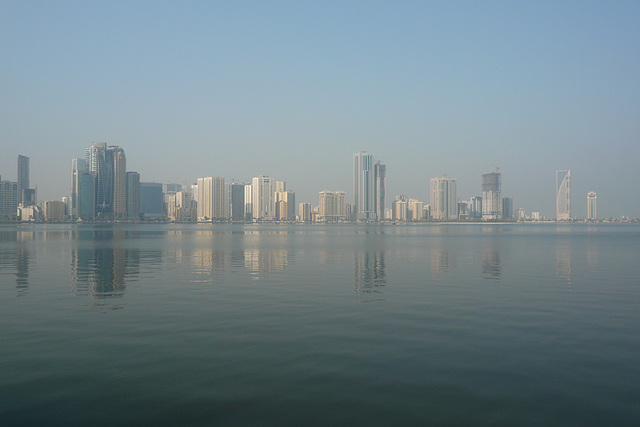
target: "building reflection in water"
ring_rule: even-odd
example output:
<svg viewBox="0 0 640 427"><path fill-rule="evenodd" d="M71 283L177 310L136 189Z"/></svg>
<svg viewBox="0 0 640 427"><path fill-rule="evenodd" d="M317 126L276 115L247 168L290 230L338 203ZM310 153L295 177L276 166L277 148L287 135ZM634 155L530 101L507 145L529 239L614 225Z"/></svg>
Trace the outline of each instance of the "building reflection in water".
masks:
<svg viewBox="0 0 640 427"><path fill-rule="evenodd" d="M597 247L592 244L587 246L586 250L587 260L587 268L590 273L598 272L599 268L598 261L598 254Z"/></svg>
<svg viewBox="0 0 640 427"><path fill-rule="evenodd" d="M502 271L502 260L500 252L496 248L492 246L483 247L481 254L482 266L482 274L485 279L494 280L499 282L501 277Z"/></svg>
<svg viewBox="0 0 640 427"><path fill-rule="evenodd" d="M13 242L15 246L10 245L6 246L3 245L0 251L0 270L7 270L7 274L11 274L10 271L15 269L15 276L17 296L23 296L29 293L29 270L31 265L34 261L34 253L31 243L35 237L35 232L32 230L11 230L0 232L0 241L5 242Z"/></svg>
<svg viewBox="0 0 640 427"><path fill-rule="evenodd" d="M268 279L272 273L279 273L285 270L290 261L289 252L285 249L271 250L255 249L256 248L244 251L244 262L245 268L249 270L252 279L257 280L261 280Z"/></svg>
<svg viewBox="0 0 640 427"><path fill-rule="evenodd" d="M571 248L567 245L561 245L556 247L556 277L561 280L571 284L572 278L572 257Z"/></svg>
<svg viewBox="0 0 640 427"><path fill-rule="evenodd" d="M446 250L440 249L433 249L430 251L431 267L431 271L434 273L448 273L455 270L457 266L457 258L455 252L450 252Z"/></svg>
<svg viewBox="0 0 640 427"><path fill-rule="evenodd" d="M129 248L122 246L124 240L132 238L127 231L107 229L99 230L78 230L76 238L79 246L72 249L71 258L71 274L75 295L91 297L95 305L106 305L97 301L123 297L126 289L126 280L138 275L140 263L140 250L136 248ZM111 308L122 308L119 306L111 306Z"/></svg>
<svg viewBox="0 0 640 427"><path fill-rule="evenodd" d="M228 274L244 271L248 272L251 279L255 281L269 279L271 275L283 272L293 261L293 255L288 248L288 243L293 232L285 230L265 230L251 229L247 230L238 229L234 230L199 230L197 234L199 241L199 246L194 250L192 270L199 278L195 282L218 283L223 283ZM205 247L211 243L212 247Z"/></svg>
<svg viewBox="0 0 640 427"><path fill-rule="evenodd" d="M230 255L229 251L220 249L196 249L192 259L192 267L195 274L201 276L207 276L201 280L197 280L194 282L207 282L212 281L215 283L222 283L224 280L225 266L230 262Z"/></svg>
<svg viewBox="0 0 640 427"><path fill-rule="evenodd" d="M386 270L384 252L367 252L356 252L354 255L354 292L358 295L362 295L381 292L380 288L385 286L386 282Z"/></svg>

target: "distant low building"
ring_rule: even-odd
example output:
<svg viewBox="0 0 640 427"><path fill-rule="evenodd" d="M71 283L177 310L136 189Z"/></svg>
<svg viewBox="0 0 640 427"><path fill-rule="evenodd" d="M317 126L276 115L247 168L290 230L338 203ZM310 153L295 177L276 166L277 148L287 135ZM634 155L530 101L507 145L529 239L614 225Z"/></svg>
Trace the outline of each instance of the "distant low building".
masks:
<svg viewBox="0 0 640 427"><path fill-rule="evenodd" d="M57 201L55 200L51 201L44 201L44 221L51 221L60 222L65 220L66 204L62 201Z"/></svg>

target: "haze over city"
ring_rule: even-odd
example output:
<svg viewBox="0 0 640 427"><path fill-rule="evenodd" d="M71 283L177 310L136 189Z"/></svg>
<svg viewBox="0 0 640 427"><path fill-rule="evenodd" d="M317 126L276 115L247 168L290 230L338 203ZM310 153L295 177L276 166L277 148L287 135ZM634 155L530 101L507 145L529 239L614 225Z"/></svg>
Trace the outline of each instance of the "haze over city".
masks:
<svg viewBox="0 0 640 427"><path fill-rule="evenodd" d="M244 182L262 173L287 182L299 202L317 203L319 190L344 190L352 198L352 157L359 150L372 152L387 165L387 205L400 193L429 202L429 179L444 174L458 179L457 197L466 200L481 193L481 174L491 172L497 164L502 174L502 194L514 197L513 206L555 217L555 170L572 169L573 214L586 218L586 193L598 192L598 217L640 216L640 143L639 27L640 5L636 2L538 2L534 4L481 3L427 4L422 2L382 3L373 2L298 4L293 2L189 3L49 3L3 2L0 28L3 65L0 69L2 149L0 168L2 179L15 179L17 154L29 155L32 186L38 187L38 200L57 200L70 194L71 158L83 157L85 148L100 140L126 149L127 169L139 172L142 181L191 184L199 177L220 176Z"/></svg>

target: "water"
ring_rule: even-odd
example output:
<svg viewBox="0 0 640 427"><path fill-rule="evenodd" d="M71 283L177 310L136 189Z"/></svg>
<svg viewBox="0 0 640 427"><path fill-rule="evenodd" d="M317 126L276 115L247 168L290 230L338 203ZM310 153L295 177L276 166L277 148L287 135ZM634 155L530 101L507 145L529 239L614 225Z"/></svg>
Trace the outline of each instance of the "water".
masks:
<svg viewBox="0 0 640 427"><path fill-rule="evenodd" d="M0 225L0 424L133 424L300 425L355 424L366 425L433 424L603 425L636 423L640 417L640 225L567 225L302 226L182 225Z"/></svg>

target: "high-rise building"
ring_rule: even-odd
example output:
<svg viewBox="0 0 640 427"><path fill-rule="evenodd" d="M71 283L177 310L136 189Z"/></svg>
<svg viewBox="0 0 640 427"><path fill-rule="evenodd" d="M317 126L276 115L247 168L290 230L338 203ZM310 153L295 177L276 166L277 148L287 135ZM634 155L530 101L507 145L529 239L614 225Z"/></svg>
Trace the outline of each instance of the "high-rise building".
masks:
<svg viewBox="0 0 640 427"><path fill-rule="evenodd" d="M482 220L493 220L502 218L502 206L501 183L501 173L497 172L482 174Z"/></svg>
<svg viewBox="0 0 640 427"><path fill-rule="evenodd" d="M129 219L137 220L140 219L140 174L134 171L130 171L126 173L126 193L127 207L126 212Z"/></svg>
<svg viewBox="0 0 640 427"><path fill-rule="evenodd" d="M251 220L253 217L253 208L252 210L253 202L253 188L252 183L245 184L244 195L245 216L245 220Z"/></svg>
<svg viewBox="0 0 640 427"><path fill-rule="evenodd" d="M567 220L571 219L571 193L570 170L556 170L556 220Z"/></svg>
<svg viewBox="0 0 640 427"><path fill-rule="evenodd" d="M228 216L232 221L243 221L245 218L245 183L227 183L227 194L228 200L227 204L229 209Z"/></svg>
<svg viewBox="0 0 640 427"><path fill-rule="evenodd" d="M29 157L21 155L18 155L17 160L17 173L18 195L18 204L23 203L24 197L23 190L30 188L29 179Z"/></svg>
<svg viewBox="0 0 640 427"><path fill-rule="evenodd" d="M337 222L346 220L345 209L345 203L346 193L343 191L323 191L319 193L319 210L318 221L325 222Z"/></svg>
<svg viewBox="0 0 640 427"><path fill-rule="evenodd" d="M386 189L386 166L379 161L375 163L374 169L376 186L375 191L375 199L376 205L375 209L378 222L384 220L385 201Z"/></svg>
<svg viewBox="0 0 640 427"><path fill-rule="evenodd" d="M357 221L376 221L376 186L374 162L374 154L361 151L359 153L355 153L353 157L353 165L354 205L354 209Z"/></svg>
<svg viewBox="0 0 640 427"><path fill-rule="evenodd" d="M65 205L65 215L66 219L69 219L70 218L71 206L71 197L69 196L63 196L61 199L61 200Z"/></svg>
<svg viewBox="0 0 640 427"><path fill-rule="evenodd" d="M65 213L66 207L64 202L60 201L44 201L44 221L63 221L65 217Z"/></svg>
<svg viewBox="0 0 640 427"><path fill-rule="evenodd" d="M114 145L113 147L109 147L113 153L113 166L114 170L113 193L113 215L114 219L122 219L127 218L127 182L126 161L126 157L123 149Z"/></svg>
<svg viewBox="0 0 640 427"><path fill-rule="evenodd" d="M597 219L597 196L596 192L590 190L587 194L587 219L589 220L593 220Z"/></svg>
<svg viewBox="0 0 640 427"><path fill-rule="evenodd" d="M148 219L160 219L165 217L163 206L163 187L161 183L141 182L140 185L140 206L141 216Z"/></svg>
<svg viewBox="0 0 640 427"><path fill-rule="evenodd" d="M271 178L262 174L261 176L252 178L252 215L255 220L275 220L275 181Z"/></svg>
<svg viewBox="0 0 640 427"><path fill-rule="evenodd" d="M89 171L85 169L74 170L73 175L74 177L73 186L72 186L75 191L74 199L75 203L74 211L72 214L72 220L80 219L84 221L95 219L95 193L96 189L95 178L95 172Z"/></svg>
<svg viewBox="0 0 640 427"><path fill-rule="evenodd" d="M408 204L407 219L414 221L420 221L423 219L424 203L416 199L409 199Z"/></svg>
<svg viewBox="0 0 640 427"><path fill-rule="evenodd" d="M126 157L122 148L112 145L108 146L103 142L93 143L86 151L86 162L88 170L95 172L96 186L95 203L96 201L96 217L100 219L114 219L126 217Z"/></svg>
<svg viewBox="0 0 640 427"><path fill-rule="evenodd" d="M182 222L187 221L192 222L197 221L197 203L193 199L193 193L190 188L183 187L183 190L175 193L176 203L176 216L175 220Z"/></svg>
<svg viewBox="0 0 640 427"><path fill-rule="evenodd" d="M502 200L502 218L508 220L512 220L513 218L514 213L513 208L513 199L510 197L504 197Z"/></svg>
<svg viewBox="0 0 640 427"><path fill-rule="evenodd" d="M207 177L205 178L198 178L198 200L197 215L199 221L221 220L226 219L226 202L225 193L226 187L223 177Z"/></svg>
<svg viewBox="0 0 640 427"><path fill-rule="evenodd" d="M471 217L471 202L467 201L459 201L458 204L458 219L464 221L468 221Z"/></svg>
<svg viewBox="0 0 640 427"><path fill-rule="evenodd" d="M275 215L276 219L281 220L285 220L290 221L295 220L295 192L288 190L283 190L279 191L276 191L274 195L275 199Z"/></svg>
<svg viewBox="0 0 640 427"><path fill-rule="evenodd" d="M76 219L79 217L77 212L78 190L76 186L77 182L77 171L86 171L87 169L86 159L78 158L73 158L72 161L72 180L70 201L70 205L69 214L72 219Z"/></svg>
<svg viewBox="0 0 640 427"><path fill-rule="evenodd" d="M312 217L311 208L311 204L309 203L300 203L299 206L299 221L307 223L311 222L311 215Z"/></svg>
<svg viewBox="0 0 640 427"><path fill-rule="evenodd" d="M471 210L470 215L471 219L481 219L482 217L482 197L480 196L473 196L475 197L471 197L470 204L471 202Z"/></svg>
<svg viewBox="0 0 640 427"><path fill-rule="evenodd" d="M96 187L95 197L96 209L96 216L102 219L112 218L113 210L113 168L112 157L107 154L107 144L103 142L100 143L96 142L87 148L86 161L88 170L95 173Z"/></svg>
<svg viewBox="0 0 640 427"><path fill-rule="evenodd" d="M440 177L432 178L430 181L431 192L430 190L431 198L430 202L431 208L431 218L437 220L453 220L457 219L457 180L446 177Z"/></svg>
<svg viewBox="0 0 640 427"><path fill-rule="evenodd" d="M405 195L400 195L395 197L395 199L392 203L392 219L399 221L407 221L408 206L408 202L409 198Z"/></svg>
<svg viewBox="0 0 640 427"><path fill-rule="evenodd" d="M0 181L0 218L11 219L15 219L18 214L18 183L10 181Z"/></svg>

